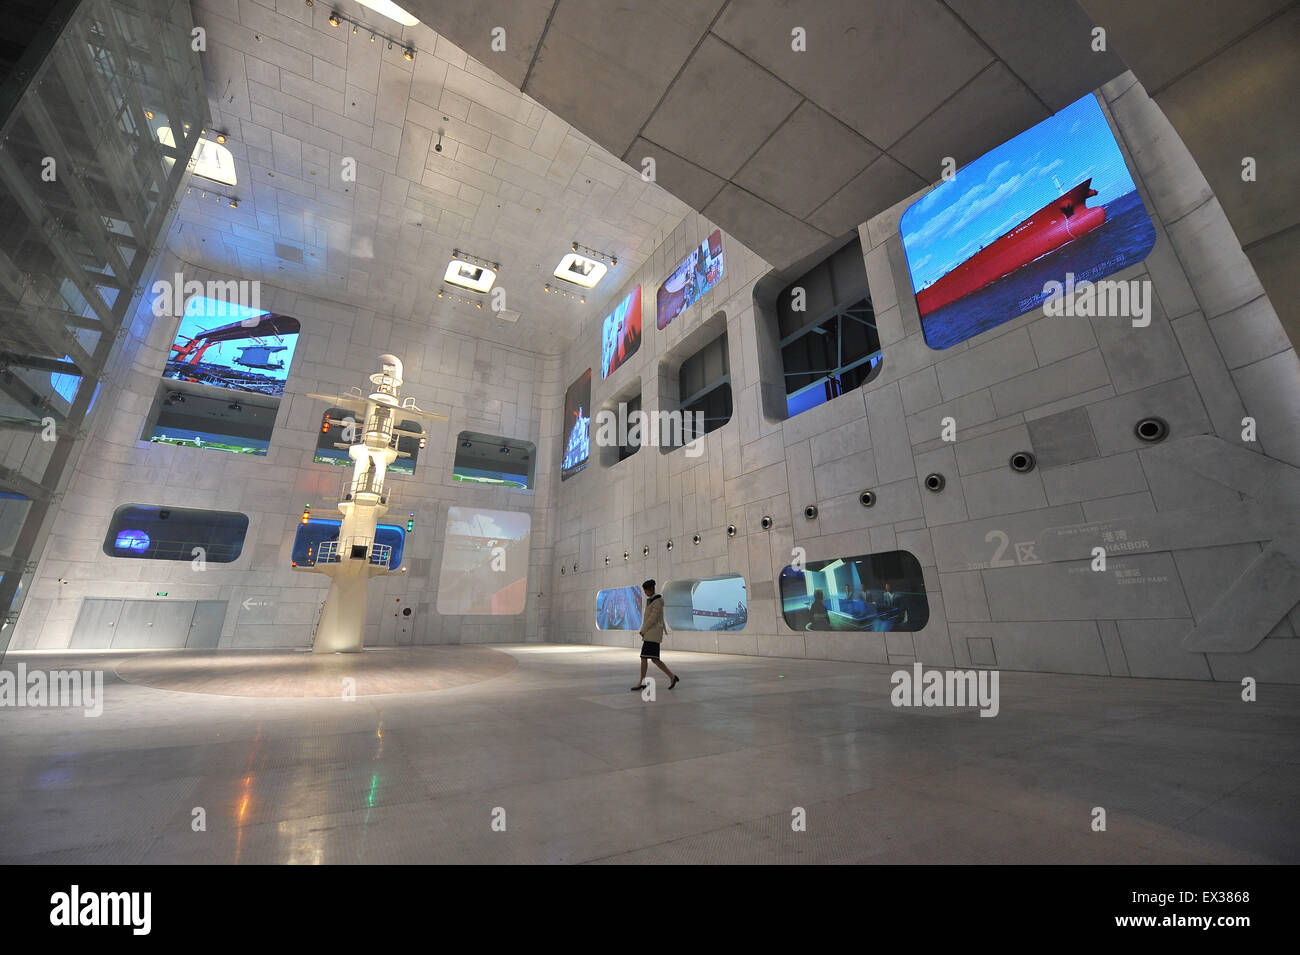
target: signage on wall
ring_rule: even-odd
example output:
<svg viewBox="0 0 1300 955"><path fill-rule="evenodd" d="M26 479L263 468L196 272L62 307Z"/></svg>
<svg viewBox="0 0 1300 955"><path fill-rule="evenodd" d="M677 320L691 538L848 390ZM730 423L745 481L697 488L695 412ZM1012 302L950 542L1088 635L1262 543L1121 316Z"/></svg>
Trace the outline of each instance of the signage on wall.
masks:
<svg viewBox="0 0 1300 955"><path fill-rule="evenodd" d="M1145 259L1153 246L1156 233L1097 98L1090 94L966 166L909 207L900 220L900 229L925 340L931 348L944 349L1042 306L1047 299L1083 282L1092 283Z"/></svg>
<svg viewBox="0 0 1300 955"><path fill-rule="evenodd" d="M724 265L720 230L716 230L694 250L665 281L657 292L656 313L657 328L663 330L679 315L715 286L722 276Z"/></svg>
<svg viewBox="0 0 1300 955"><path fill-rule="evenodd" d="M561 479L566 480L586 467L590 451L590 414L592 369L588 368L566 391L563 426L563 452L561 468Z"/></svg>
<svg viewBox="0 0 1300 955"><path fill-rule="evenodd" d="M623 299L610 315L605 318L602 328L602 379L606 378L632 356L640 348L642 333L642 321L641 286L637 285L633 291Z"/></svg>

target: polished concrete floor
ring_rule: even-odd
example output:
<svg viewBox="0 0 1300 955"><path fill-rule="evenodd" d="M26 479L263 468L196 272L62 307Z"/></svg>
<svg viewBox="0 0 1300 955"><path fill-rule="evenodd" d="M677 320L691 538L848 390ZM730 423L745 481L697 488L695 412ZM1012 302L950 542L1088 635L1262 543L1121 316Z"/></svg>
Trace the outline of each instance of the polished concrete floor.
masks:
<svg viewBox="0 0 1300 955"><path fill-rule="evenodd" d="M894 708L889 701L891 666L664 652L684 681L671 693L661 684L653 704L630 692L638 663L633 650L531 645L494 648L519 664L473 682L420 692L360 694L357 699L218 695L211 688L213 662L193 664L208 692L184 692L124 681L166 661L129 654L8 654L3 668L104 668L105 712L93 719L74 709L0 708L0 861L49 863L732 862L1179 862L1300 862L1300 688L1263 686L1257 702L1243 703L1236 685L1001 672L999 716L981 719L973 709ZM1094 807L1106 809L1106 831L1093 831ZM804 809L807 831L791 830L795 807ZM448 667L456 651L438 650Z"/></svg>

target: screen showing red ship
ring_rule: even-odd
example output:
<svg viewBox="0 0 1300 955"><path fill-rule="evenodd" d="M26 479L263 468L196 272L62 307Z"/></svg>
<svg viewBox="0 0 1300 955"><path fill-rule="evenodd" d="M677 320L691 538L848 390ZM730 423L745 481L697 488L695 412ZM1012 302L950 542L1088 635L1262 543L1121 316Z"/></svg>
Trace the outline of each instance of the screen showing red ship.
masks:
<svg viewBox="0 0 1300 955"><path fill-rule="evenodd" d="M1071 273L1076 281L1095 281L1143 260L1154 245L1155 231L1097 99L1089 95L960 170L953 178L937 186L903 213L900 228L925 339L933 349L947 348L1041 306L1050 293L1050 282L1064 283Z"/></svg>

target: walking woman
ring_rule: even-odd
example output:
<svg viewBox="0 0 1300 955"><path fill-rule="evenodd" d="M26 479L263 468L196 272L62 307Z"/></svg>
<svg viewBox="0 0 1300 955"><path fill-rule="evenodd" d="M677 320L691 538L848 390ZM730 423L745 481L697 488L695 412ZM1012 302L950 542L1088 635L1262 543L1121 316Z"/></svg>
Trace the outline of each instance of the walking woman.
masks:
<svg viewBox="0 0 1300 955"><path fill-rule="evenodd" d="M680 680L660 659L660 649L665 630L662 597L655 593L656 581L651 579L643 582L642 588L646 598L642 624L639 632L643 639L643 644L640 657L641 664L639 684L629 689L634 692L644 689L648 662L653 661L671 680L668 688L672 689Z"/></svg>

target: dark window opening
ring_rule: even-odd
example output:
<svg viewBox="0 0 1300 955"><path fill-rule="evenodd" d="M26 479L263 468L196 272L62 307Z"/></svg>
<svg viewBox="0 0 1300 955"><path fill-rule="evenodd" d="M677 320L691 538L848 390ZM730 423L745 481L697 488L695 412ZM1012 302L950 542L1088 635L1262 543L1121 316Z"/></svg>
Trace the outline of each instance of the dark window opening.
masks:
<svg viewBox="0 0 1300 955"><path fill-rule="evenodd" d="M645 436L634 433L638 430L628 427L627 443L620 443L617 448L618 454L617 460L621 462L639 452ZM633 414L642 412L642 401L640 393L626 401L626 416L629 421L634 421Z"/></svg>
<svg viewBox="0 0 1300 955"><path fill-rule="evenodd" d="M682 444L688 443L725 425L731 418L733 410L729 371L728 339L725 332L681 363L678 379L680 400L679 404L682 415ZM682 446L672 441L675 436L670 435L665 443L671 446Z"/></svg>
<svg viewBox="0 0 1300 955"><path fill-rule="evenodd" d="M114 512L103 545L103 552L111 557L181 561L200 559L216 563L230 563L239 558L250 520L242 513L139 505L123 505Z"/></svg>
<svg viewBox="0 0 1300 955"><path fill-rule="evenodd" d="M873 377L881 366L882 355L872 305L868 297L837 311L819 324L800 329L780 340L788 416L793 416L859 387Z"/></svg>

